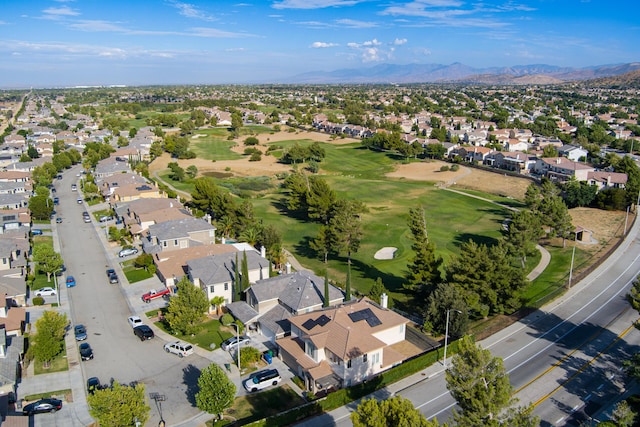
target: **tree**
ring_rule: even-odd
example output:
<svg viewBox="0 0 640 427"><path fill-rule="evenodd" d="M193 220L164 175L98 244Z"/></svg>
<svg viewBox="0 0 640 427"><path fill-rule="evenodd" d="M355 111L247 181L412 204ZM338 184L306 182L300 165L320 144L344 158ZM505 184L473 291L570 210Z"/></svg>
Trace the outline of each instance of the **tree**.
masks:
<svg viewBox="0 0 640 427"><path fill-rule="evenodd" d="M47 275L47 281L50 282L52 274L59 270L62 266L64 262L60 254L54 251L52 247L48 245L37 245L33 250L33 261L37 263L39 270L45 272Z"/></svg>
<svg viewBox="0 0 640 427"><path fill-rule="evenodd" d="M389 297L389 292L384 285L381 278L379 276L375 281L370 290L368 295L371 300L377 302L375 303L381 304L381 296L386 293L387 296L387 307L392 307L392 301L390 295Z"/></svg>
<svg viewBox="0 0 640 427"><path fill-rule="evenodd" d="M506 242L514 255L520 258L522 268L525 268L527 256L535 254L536 248L536 244L543 234L542 226L538 215L532 211L526 210L514 212L508 226L508 230L506 236Z"/></svg>
<svg viewBox="0 0 640 427"><path fill-rule="evenodd" d="M242 285L241 287L242 291L246 291L249 287L250 285L249 276L248 263L246 251L243 251L243 257L241 263L241 279Z"/></svg>
<svg viewBox="0 0 640 427"><path fill-rule="evenodd" d="M616 423L617 427L629 427L633 425L635 419L637 414L633 411L630 405L625 401L620 401L615 407L613 412L612 417Z"/></svg>
<svg viewBox="0 0 640 427"><path fill-rule="evenodd" d="M234 274L234 280L233 284L234 288L234 295L235 301L241 301L241 290L240 271L240 267L238 258L238 254L237 251L235 255Z"/></svg>
<svg viewBox="0 0 640 427"><path fill-rule="evenodd" d="M409 214L408 225L412 235L412 249L415 255L408 267L408 271L406 287L423 292L421 294L426 294L436 285L442 281L440 268L443 260L435 255L435 245L428 238L424 208L420 207L410 209Z"/></svg>
<svg viewBox="0 0 640 427"><path fill-rule="evenodd" d="M242 114L240 111L236 111L231 114L231 129L235 132L239 131L241 127L242 129L243 123L243 119Z"/></svg>
<svg viewBox="0 0 640 427"><path fill-rule="evenodd" d="M322 255L323 261L326 265L328 261L328 254L332 251L335 244L333 240L333 235L330 230L329 226L324 226L324 225L319 228L318 233L314 239L310 240L309 245L311 249Z"/></svg>
<svg viewBox="0 0 640 427"><path fill-rule="evenodd" d="M140 422L144 426L149 419L150 407L146 404L145 393L145 386L142 382L129 386L114 381L111 387L98 390L87 396L87 401L90 413L98 422L100 426L109 427L128 427L134 425L136 421Z"/></svg>
<svg viewBox="0 0 640 427"><path fill-rule="evenodd" d="M308 214L309 219L319 220L322 224L327 224L333 209L337 201L337 194L329 186L327 182L322 177L313 177L310 180L310 187L306 199Z"/></svg>
<svg viewBox="0 0 640 427"><path fill-rule="evenodd" d="M32 159L36 159L40 157L40 156L37 150L33 145L29 145L27 152L28 156Z"/></svg>
<svg viewBox="0 0 640 427"><path fill-rule="evenodd" d="M172 331L183 334L190 334L195 332L198 324L203 320L204 313L208 311L209 303L205 292L199 287L192 284L186 276L177 283L178 293L170 299L166 315L165 317Z"/></svg>
<svg viewBox="0 0 640 427"><path fill-rule="evenodd" d="M225 298L222 296L215 296L211 299L210 303L215 307L216 313L219 317L221 308L225 301Z"/></svg>
<svg viewBox="0 0 640 427"><path fill-rule="evenodd" d="M627 181L625 185L626 199L626 205L629 206L636 203L640 195L640 169L635 162L630 156L623 156L623 157L614 168L615 172L626 173L627 175Z"/></svg>
<svg viewBox="0 0 640 427"><path fill-rule="evenodd" d="M396 396L388 399L379 401L375 399L365 399L359 404L355 412L352 413L350 417L354 427L436 427L440 425L436 420L428 421L414 406L411 401L400 396Z"/></svg>
<svg viewBox="0 0 640 427"><path fill-rule="evenodd" d="M467 333L469 325L468 307L465 302L462 296L464 293L456 284L440 283L435 288L427 297L426 306L424 311L425 325L428 325L429 332L440 334L446 333L446 322L447 312L450 311L449 322L449 337L453 339L457 339Z"/></svg>
<svg viewBox="0 0 640 427"><path fill-rule="evenodd" d="M47 196L43 196L37 195L29 198L28 204L29 209L33 218L43 220L48 219L53 211L53 201Z"/></svg>
<svg viewBox="0 0 640 427"><path fill-rule="evenodd" d="M198 170L196 166L194 165L189 165L186 169L186 173L191 179L195 178L198 172Z"/></svg>
<svg viewBox="0 0 640 427"><path fill-rule="evenodd" d="M36 360L46 364L52 361L64 348L64 336L69 322L65 313L61 314L47 309L36 322L36 333L32 340L30 349L33 353Z"/></svg>
<svg viewBox="0 0 640 427"><path fill-rule="evenodd" d="M366 208L361 202L353 200L341 200L336 203L334 214L329 222L329 228L335 242L338 251L346 252L347 256L347 262L346 301L350 300L350 280L351 254L358 251L363 234L361 219L361 214L365 212Z"/></svg>
<svg viewBox="0 0 640 427"><path fill-rule="evenodd" d="M513 390L510 384L508 375L500 358L492 356L489 350L483 349L472 341L472 337L466 336L459 341L459 352L452 360L451 366L445 373L447 387L461 409L454 412L454 420L461 426L496 426L537 425L538 419L531 417L531 407L507 410L515 404L516 400L512 398ZM510 421L518 419L518 424Z"/></svg>
<svg viewBox="0 0 640 427"><path fill-rule="evenodd" d="M198 386L199 390L196 395L196 404L198 408L208 413L217 415L222 418L223 411L232 405L235 397L236 387L234 383L229 379L220 366L212 363L202 371L198 380Z"/></svg>

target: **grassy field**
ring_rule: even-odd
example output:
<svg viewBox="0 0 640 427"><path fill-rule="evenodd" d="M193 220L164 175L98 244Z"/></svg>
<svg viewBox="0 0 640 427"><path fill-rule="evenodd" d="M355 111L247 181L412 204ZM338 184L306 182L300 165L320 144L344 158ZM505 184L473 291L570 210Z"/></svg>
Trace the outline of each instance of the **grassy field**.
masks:
<svg viewBox="0 0 640 427"><path fill-rule="evenodd" d="M190 149L196 153L199 158L215 161L216 160L236 160L243 156L230 150L232 146L237 145L237 141L231 141L227 139L229 132L227 128L219 127L218 128L202 129L197 130L191 140ZM262 126L248 126L242 129L242 133L247 135L242 137L242 141L252 134L265 133L269 133L273 132L270 128Z"/></svg>

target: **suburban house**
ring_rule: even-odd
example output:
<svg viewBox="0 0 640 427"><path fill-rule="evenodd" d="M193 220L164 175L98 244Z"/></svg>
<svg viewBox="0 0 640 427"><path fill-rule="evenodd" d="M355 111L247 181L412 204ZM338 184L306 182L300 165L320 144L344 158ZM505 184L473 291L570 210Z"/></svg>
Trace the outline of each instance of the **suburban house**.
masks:
<svg viewBox="0 0 640 427"><path fill-rule="evenodd" d="M598 191L605 189L614 188L625 189L628 177L626 173L621 173L602 171L593 171L588 173L587 181L590 185L594 185L598 187Z"/></svg>
<svg viewBox="0 0 640 427"><path fill-rule="evenodd" d="M114 158L107 158L107 159L100 161L96 166L93 174L96 179L99 179L114 175L131 172L131 170L128 162L123 161L119 161Z"/></svg>
<svg viewBox="0 0 640 427"><path fill-rule="evenodd" d="M215 227L204 219L191 217L180 219L167 221L155 224L149 226L147 236L142 242L144 251L153 254L160 252L201 245L213 245L215 242Z"/></svg>
<svg viewBox="0 0 640 427"><path fill-rule="evenodd" d="M149 226L158 223L192 217L189 213L178 200L165 198L142 198L126 202L118 202L111 204L116 213L117 218L121 220L129 229L133 235L138 235L147 231Z"/></svg>
<svg viewBox="0 0 640 427"><path fill-rule="evenodd" d="M159 198L164 197L164 192L158 188L158 186L154 184L146 184L132 184L121 186L114 190L110 198L116 201L130 201L145 198Z"/></svg>
<svg viewBox="0 0 640 427"><path fill-rule="evenodd" d="M96 180L96 184L105 199L109 200L111 195L120 187L133 185L140 186L148 184L147 180L140 175L130 172L122 173L106 176Z"/></svg>
<svg viewBox="0 0 640 427"><path fill-rule="evenodd" d="M293 372L305 381L308 389L315 393L330 388L348 387L362 382L402 362L407 357L397 348L405 339L406 326L410 321L402 316L366 298L342 305L289 318L291 330L291 336L275 341L280 346L280 356Z"/></svg>
<svg viewBox="0 0 640 427"><path fill-rule="evenodd" d="M571 160L576 162L586 159L589 152L581 147L570 145L564 145L557 149L560 156L563 156Z"/></svg>
<svg viewBox="0 0 640 427"><path fill-rule="evenodd" d="M241 272L241 265L246 255L249 279L249 283L269 277L269 261L261 254L253 250L238 252L228 252L187 261L187 271L190 280L205 291L209 300L217 296L223 296L226 305L234 300L234 291L235 287L241 285L234 283L236 271ZM240 265L236 265L236 261L241 264Z"/></svg>
<svg viewBox="0 0 640 427"><path fill-rule="evenodd" d="M239 250L234 244L215 244L213 245L203 245L170 251L165 251L154 254L153 258L157 269L158 278L169 288L175 286L182 278L188 274L187 261L230 252L238 252Z"/></svg>
<svg viewBox="0 0 640 427"><path fill-rule="evenodd" d="M23 231L26 233L30 230L31 222L31 217L29 209L26 207L15 209L0 209L0 234L11 232L17 230Z"/></svg>
<svg viewBox="0 0 640 427"><path fill-rule="evenodd" d="M588 173L595 171L595 167L573 161L565 157L553 157L549 158L542 158L538 160L535 166L535 172L540 175L545 176L551 180L561 182L567 181L574 177L579 181L587 181Z"/></svg>
<svg viewBox="0 0 640 427"><path fill-rule="evenodd" d="M308 271L299 271L258 280L246 290L246 302L242 301L227 305L227 309L238 319L251 329L259 332L273 342L290 334L290 329L288 319L293 316L323 309L325 300L324 289L324 280ZM344 302L344 293L333 285L329 285L329 297L328 306L335 306Z"/></svg>

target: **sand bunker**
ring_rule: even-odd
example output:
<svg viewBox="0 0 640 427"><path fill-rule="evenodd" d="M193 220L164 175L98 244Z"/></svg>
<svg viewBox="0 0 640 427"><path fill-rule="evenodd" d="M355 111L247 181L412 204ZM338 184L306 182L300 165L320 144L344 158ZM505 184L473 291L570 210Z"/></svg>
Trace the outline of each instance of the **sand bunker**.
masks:
<svg viewBox="0 0 640 427"><path fill-rule="evenodd" d="M389 260L394 258L394 255L397 250L397 248L393 247L384 247L376 252L374 256L375 259L382 260Z"/></svg>

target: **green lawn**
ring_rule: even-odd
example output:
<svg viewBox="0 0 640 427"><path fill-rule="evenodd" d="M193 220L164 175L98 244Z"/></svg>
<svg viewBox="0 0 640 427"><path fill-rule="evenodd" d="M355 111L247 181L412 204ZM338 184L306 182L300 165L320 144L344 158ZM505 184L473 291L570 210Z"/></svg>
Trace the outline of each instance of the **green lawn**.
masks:
<svg viewBox="0 0 640 427"><path fill-rule="evenodd" d="M219 347L223 341L235 335L235 333L229 331L221 325L220 321L216 319L211 319L201 324L198 332L192 336L176 335L176 337L207 350L211 350ZM167 333L172 333L169 329L167 324L163 321L158 321L154 324ZM153 316L157 316L157 310L146 314ZM211 347L213 343L215 347Z"/></svg>
<svg viewBox="0 0 640 427"><path fill-rule="evenodd" d="M68 370L68 366L66 354L66 350L63 348L62 352L56 356L50 364L48 368L43 367L43 364L34 360L30 363L34 363L34 371L35 375L59 372Z"/></svg>
<svg viewBox="0 0 640 427"><path fill-rule="evenodd" d="M133 261L130 260L122 264L124 265L122 267L125 275L130 283L135 283L152 277L152 275L146 270L142 268L137 268L133 265Z"/></svg>

